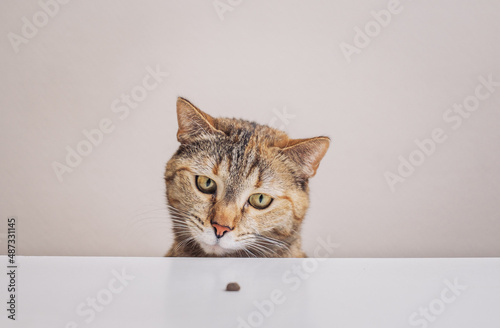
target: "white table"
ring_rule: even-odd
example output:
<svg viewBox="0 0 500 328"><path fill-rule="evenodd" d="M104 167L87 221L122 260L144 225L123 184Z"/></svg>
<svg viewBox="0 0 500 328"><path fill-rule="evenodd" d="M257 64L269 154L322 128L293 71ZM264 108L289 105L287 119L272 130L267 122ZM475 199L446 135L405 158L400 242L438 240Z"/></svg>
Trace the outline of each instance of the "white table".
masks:
<svg viewBox="0 0 500 328"><path fill-rule="evenodd" d="M356 327L468 327L500 327L500 259L321 259L220 259L198 258L124 258L94 257L17 257L16 288L16 322L7 319L8 275L2 274L0 280L2 305L0 327L49 327L54 328L77 327ZM225 292L226 283L236 281L242 287L239 292ZM7 256L1 256L0 261L7 271Z"/></svg>

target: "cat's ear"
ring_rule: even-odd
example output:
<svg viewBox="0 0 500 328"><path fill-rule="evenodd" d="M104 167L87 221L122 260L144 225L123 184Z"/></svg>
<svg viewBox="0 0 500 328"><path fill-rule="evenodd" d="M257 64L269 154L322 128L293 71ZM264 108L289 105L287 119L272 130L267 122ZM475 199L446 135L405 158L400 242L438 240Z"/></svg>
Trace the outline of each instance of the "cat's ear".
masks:
<svg viewBox="0 0 500 328"><path fill-rule="evenodd" d="M289 158L298 164L302 168L302 172L308 179L315 175L320 162L326 153L329 147L330 141L329 137L314 137L316 138L302 139L290 139L285 147L282 148L283 153Z"/></svg>
<svg viewBox="0 0 500 328"><path fill-rule="evenodd" d="M178 127L177 138L180 143L188 143L203 135L210 134L218 134L223 133L214 127L214 118L200 110L184 98L179 97L177 100L177 111Z"/></svg>

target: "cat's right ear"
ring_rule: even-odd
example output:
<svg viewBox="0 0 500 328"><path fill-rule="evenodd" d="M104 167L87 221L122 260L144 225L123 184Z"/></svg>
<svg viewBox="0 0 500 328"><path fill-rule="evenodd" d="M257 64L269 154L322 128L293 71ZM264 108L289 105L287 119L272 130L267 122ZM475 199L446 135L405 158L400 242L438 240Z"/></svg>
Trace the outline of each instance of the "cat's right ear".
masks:
<svg viewBox="0 0 500 328"><path fill-rule="evenodd" d="M193 141L204 135L211 134L217 134L224 133L215 128L215 122L214 118L200 110L184 98L179 97L177 100L177 111L178 127L177 138L180 143L188 143Z"/></svg>

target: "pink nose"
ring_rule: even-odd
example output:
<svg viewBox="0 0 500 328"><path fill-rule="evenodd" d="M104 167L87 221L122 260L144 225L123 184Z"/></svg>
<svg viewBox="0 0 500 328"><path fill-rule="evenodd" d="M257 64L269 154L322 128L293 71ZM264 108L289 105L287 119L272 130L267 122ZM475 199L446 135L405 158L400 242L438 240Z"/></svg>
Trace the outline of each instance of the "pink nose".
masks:
<svg viewBox="0 0 500 328"><path fill-rule="evenodd" d="M221 238L225 233L232 230L232 229L226 226L223 226L216 223L212 223L212 225L214 228L215 233L217 237L217 238Z"/></svg>

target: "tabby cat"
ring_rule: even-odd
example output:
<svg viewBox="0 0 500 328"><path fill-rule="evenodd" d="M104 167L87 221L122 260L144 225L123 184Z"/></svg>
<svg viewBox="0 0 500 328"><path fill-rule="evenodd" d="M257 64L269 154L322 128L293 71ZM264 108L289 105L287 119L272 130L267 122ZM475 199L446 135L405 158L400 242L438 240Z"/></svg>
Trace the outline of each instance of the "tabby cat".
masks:
<svg viewBox="0 0 500 328"><path fill-rule="evenodd" d="M301 247L301 225L309 205L308 180L314 176L321 160L329 147L329 137L318 137L307 139L290 139L285 132L263 125L239 119L214 118L199 109L185 99L178 97L177 104L178 131L176 136L181 146L167 163L165 175L168 206L173 222L174 243L166 256L181 257L306 257Z"/></svg>

